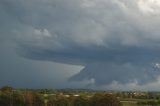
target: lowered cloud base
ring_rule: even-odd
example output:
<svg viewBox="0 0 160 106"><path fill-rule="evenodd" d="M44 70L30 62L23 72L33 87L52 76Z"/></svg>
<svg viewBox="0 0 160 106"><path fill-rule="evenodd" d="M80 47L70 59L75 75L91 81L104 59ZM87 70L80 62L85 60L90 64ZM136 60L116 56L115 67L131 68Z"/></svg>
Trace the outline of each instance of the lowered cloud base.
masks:
<svg viewBox="0 0 160 106"><path fill-rule="evenodd" d="M129 84L138 86L142 85L143 86L158 81L160 74L160 69L159 65L160 61L160 38L159 34L160 20L160 2L157 0L136 0L137 1L129 0L83 0L79 1L71 0L40 0L28 1L20 0L14 1L6 0L2 0L0 4L0 10L3 14L1 18L2 23L7 22L3 28L4 30L8 29L7 35L6 31L0 31L5 35L11 36L9 35L14 35L13 40L18 44L16 48L18 55L29 59L47 61L51 61L68 64L85 66L80 72L69 79L71 81L76 81L91 80L91 85L100 86L110 85L112 86L120 84L125 85ZM36 2L37 6L33 6ZM6 37L2 37L4 40Z"/></svg>

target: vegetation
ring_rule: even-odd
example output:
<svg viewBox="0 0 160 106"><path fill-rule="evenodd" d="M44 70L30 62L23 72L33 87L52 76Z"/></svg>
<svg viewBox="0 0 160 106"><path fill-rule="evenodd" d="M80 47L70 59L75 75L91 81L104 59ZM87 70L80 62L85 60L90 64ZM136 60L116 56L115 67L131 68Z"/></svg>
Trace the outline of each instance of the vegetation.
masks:
<svg viewBox="0 0 160 106"><path fill-rule="evenodd" d="M121 104L119 100L114 96L110 94L97 94L95 95L94 95L92 99L91 106L121 106Z"/></svg>
<svg viewBox="0 0 160 106"><path fill-rule="evenodd" d="M145 106L143 105L155 106L159 106L160 105L160 101L154 100L147 100L145 101L139 101L138 100L137 105L142 106L142 105Z"/></svg>
<svg viewBox="0 0 160 106"><path fill-rule="evenodd" d="M87 93L87 90L74 90L72 89L71 91L65 90L66 91L60 90L51 90L46 89L38 90L30 90L32 89L25 90L27 89L23 90L13 89L12 87L6 86L0 89L0 106L160 106L160 93L158 92L117 92L93 91L89 90Z"/></svg>
<svg viewBox="0 0 160 106"><path fill-rule="evenodd" d="M82 96L78 96L80 97L76 97L73 102L73 106L90 106L90 99Z"/></svg>

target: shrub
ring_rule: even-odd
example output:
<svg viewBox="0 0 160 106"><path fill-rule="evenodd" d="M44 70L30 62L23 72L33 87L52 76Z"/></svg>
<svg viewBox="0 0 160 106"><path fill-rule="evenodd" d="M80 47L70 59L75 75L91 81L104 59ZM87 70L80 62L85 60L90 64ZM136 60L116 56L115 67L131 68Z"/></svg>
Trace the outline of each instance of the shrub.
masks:
<svg viewBox="0 0 160 106"><path fill-rule="evenodd" d="M95 94L91 100L91 105L89 106L121 106L122 105L118 99L114 96L110 94Z"/></svg>

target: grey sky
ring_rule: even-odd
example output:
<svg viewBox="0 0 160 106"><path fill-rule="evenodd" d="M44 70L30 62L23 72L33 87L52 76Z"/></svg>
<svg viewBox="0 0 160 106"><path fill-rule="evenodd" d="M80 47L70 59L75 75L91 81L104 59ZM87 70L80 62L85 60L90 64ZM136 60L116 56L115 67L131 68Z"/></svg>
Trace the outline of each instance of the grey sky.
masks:
<svg viewBox="0 0 160 106"><path fill-rule="evenodd" d="M87 87L99 89L113 89L111 88L130 89L134 88L143 90L151 89L156 90L158 87L160 72L160 34L160 2L157 0L135 0L137 1L129 0L83 0L79 1L75 0L17 0L0 0L0 14L1 12L0 21L0 48L2 52L0 54L0 62L2 66L0 66L1 73L0 79L2 82L0 86L8 84L18 87L52 87L61 88L70 87L83 88Z"/></svg>

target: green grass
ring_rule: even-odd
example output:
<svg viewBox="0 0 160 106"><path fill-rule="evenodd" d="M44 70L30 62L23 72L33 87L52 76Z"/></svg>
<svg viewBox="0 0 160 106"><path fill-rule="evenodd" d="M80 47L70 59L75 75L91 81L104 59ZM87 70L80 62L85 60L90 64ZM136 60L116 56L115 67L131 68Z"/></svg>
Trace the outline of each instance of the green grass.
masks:
<svg viewBox="0 0 160 106"><path fill-rule="evenodd" d="M128 98L130 99L122 99L120 100L123 105L124 106L141 106L141 105L137 105L137 102L144 102L151 101L158 102L158 100L152 99L132 99ZM147 105L142 105L144 106L150 106L146 104ZM160 106L160 105L154 105L156 106Z"/></svg>

